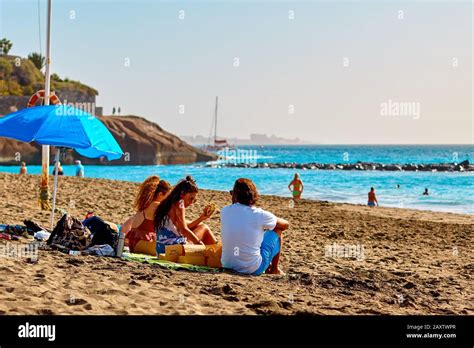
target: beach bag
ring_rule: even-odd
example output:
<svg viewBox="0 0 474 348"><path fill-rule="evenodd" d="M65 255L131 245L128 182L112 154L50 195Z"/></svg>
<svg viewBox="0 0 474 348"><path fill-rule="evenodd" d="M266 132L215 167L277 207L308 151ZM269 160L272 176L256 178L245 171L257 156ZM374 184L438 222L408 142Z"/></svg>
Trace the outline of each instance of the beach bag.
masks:
<svg viewBox="0 0 474 348"><path fill-rule="evenodd" d="M115 251L118 243L118 233L106 222L99 217L93 216L83 221L83 224L90 230L92 234L92 238L90 246L109 244Z"/></svg>
<svg viewBox="0 0 474 348"><path fill-rule="evenodd" d="M89 230L77 219L65 213L62 218L58 222L53 230L47 242L48 245L58 245L67 248L71 250L81 251L85 249L90 246L91 240L91 235Z"/></svg>

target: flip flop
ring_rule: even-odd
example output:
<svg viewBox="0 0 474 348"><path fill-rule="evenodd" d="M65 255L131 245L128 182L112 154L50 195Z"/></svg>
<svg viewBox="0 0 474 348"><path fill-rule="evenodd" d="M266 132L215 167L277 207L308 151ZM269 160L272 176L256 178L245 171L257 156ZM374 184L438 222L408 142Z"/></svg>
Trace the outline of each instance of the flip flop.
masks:
<svg viewBox="0 0 474 348"><path fill-rule="evenodd" d="M11 240L12 238L13 237L9 234L4 233L0 233L0 239Z"/></svg>

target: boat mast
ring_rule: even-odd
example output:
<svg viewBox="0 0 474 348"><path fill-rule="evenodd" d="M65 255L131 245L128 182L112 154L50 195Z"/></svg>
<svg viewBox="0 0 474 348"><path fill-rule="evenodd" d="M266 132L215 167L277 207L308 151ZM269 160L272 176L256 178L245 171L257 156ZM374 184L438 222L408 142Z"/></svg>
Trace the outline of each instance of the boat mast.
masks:
<svg viewBox="0 0 474 348"><path fill-rule="evenodd" d="M216 145L217 133L217 120L218 104L218 96L216 96L215 109L215 124L214 128L215 132L214 139L214 145Z"/></svg>

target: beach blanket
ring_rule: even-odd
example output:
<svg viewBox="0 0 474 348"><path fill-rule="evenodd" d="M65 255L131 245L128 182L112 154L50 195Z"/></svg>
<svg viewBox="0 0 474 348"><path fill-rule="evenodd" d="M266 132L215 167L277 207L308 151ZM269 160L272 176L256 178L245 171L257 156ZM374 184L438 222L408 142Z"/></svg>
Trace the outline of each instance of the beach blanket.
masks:
<svg viewBox="0 0 474 348"><path fill-rule="evenodd" d="M207 272L216 273L220 272L220 269L203 266L199 266L187 264L182 264L164 260L160 260L156 257L144 254L140 254L124 252L122 255L122 258L128 261L146 263L150 264L157 265L164 268L177 270L182 269L190 271L199 272Z"/></svg>

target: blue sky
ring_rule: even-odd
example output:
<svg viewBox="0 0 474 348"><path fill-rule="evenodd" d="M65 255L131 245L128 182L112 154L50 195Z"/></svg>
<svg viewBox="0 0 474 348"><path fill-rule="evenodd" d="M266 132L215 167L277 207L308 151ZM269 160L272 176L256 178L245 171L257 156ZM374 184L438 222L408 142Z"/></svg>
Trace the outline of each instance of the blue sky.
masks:
<svg viewBox="0 0 474 348"><path fill-rule="evenodd" d="M289 138L297 137L318 143L471 143L473 139L472 104L472 4L468 2L407 2L353 1L349 2L293 1L67 1L53 0L53 71L64 77L79 80L99 90L98 103L110 114L113 106L120 106L123 114L140 115L155 121L168 130L179 135L208 134L211 123L215 96L220 98L219 132L221 136L246 138L251 133L267 133ZM39 49L37 1L0 0L0 37L8 37L14 44L11 53L24 56ZM390 102L420 106L420 117L405 115L381 116L381 104ZM40 0L41 27L44 53L46 0ZM184 105L184 114L179 114L180 105ZM239 66L233 66L238 58Z"/></svg>

